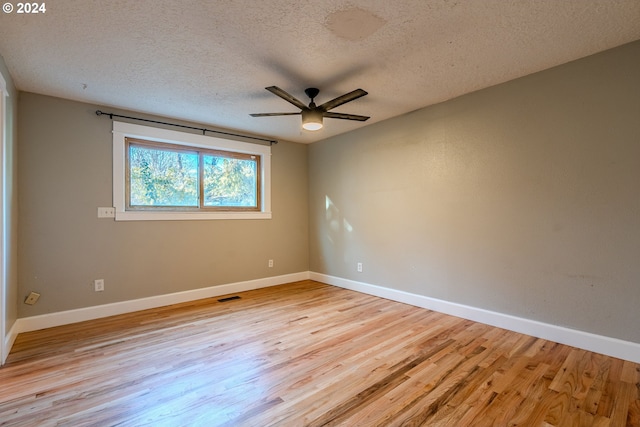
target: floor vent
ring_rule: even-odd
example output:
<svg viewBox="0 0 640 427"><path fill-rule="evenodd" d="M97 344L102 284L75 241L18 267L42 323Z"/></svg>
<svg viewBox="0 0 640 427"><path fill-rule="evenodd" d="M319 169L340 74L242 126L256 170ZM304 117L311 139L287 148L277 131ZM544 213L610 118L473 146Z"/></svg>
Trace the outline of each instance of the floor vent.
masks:
<svg viewBox="0 0 640 427"><path fill-rule="evenodd" d="M239 299L242 297L238 296L233 296L229 297L223 298L216 300L219 302L225 302Z"/></svg>

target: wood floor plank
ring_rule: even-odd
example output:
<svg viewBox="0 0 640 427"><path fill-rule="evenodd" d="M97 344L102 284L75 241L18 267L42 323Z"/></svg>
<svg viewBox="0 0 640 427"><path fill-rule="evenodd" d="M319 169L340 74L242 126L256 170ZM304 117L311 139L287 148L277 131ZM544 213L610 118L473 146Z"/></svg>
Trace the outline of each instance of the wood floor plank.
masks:
<svg viewBox="0 0 640 427"><path fill-rule="evenodd" d="M233 427L302 426L490 426L557 427L578 426L611 427L640 425L640 365L439 313L307 280L230 295L241 297L224 303L212 298L18 335L5 367L0 368L0 426L24 427L59 426L229 426Z"/></svg>

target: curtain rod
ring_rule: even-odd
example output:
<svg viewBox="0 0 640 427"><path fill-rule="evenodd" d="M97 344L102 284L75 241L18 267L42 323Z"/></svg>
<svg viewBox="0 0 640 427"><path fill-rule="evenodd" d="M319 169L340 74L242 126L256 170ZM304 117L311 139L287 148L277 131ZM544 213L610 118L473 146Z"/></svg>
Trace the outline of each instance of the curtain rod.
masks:
<svg viewBox="0 0 640 427"><path fill-rule="evenodd" d="M103 115L107 115L111 120L115 117L147 122L171 126L184 128L202 131L203 136L207 132L215 133L225 135L257 140L270 143L269 145L277 144L279 141L269 139L251 136L232 133L208 129L206 128L201 128L172 123L153 120L128 116L120 115L113 113L107 113L100 110L96 110L95 114L99 116Z"/></svg>

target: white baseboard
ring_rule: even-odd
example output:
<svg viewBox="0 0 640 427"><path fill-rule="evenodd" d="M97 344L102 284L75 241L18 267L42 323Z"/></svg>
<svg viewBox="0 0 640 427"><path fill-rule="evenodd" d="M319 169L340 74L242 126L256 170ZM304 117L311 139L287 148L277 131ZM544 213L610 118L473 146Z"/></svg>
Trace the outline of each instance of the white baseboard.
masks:
<svg viewBox="0 0 640 427"><path fill-rule="evenodd" d="M536 337L630 361L640 364L640 344L590 333L519 317L415 294L314 272L310 272L310 279L340 287L400 302L467 319Z"/></svg>
<svg viewBox="0 0 640 427"><path fill-rule="evenodd" d="M15 321L8 333L4 338L5 342L4 349L4 354L0 355L1 359L0 364L1 367L4 364L13 345L17 337L18 333L17 324L19 322Z"/></svg>
<svg viewBox="0 0 640 427"><path fill-rule="evenodd" d="M19 333L84 321L179 303L283 284L303 280L310 279L336 286L424 308L560 343L634 362L640 364L640 344L563 327L492 311L365 283L314 272L303 272L234 283L115 303L17 319L5 340L5 355L2 355L4 361Z"/></svg>
<svg viewBox="0 0 640 427"><path fill-rule="evenodd" d="M233 283L150 297L77 309L23 318L18 319L14 326L15 334L84 321L153 308L201 299L272 286L309 279L309 271ZM6 347L8 353L11 346Z"/></svg>

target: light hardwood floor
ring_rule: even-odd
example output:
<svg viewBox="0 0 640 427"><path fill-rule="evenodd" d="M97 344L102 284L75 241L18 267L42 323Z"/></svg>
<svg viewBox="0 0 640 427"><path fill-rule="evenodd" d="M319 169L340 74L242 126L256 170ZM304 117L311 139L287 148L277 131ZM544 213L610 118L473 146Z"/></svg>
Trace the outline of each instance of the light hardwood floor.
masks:
<svg viewBox="0 0 640 427"><path fill-rule="evenodd" d="M6 365L0 369L0 425L5 426L337 426L610 426L640 426L640 368L637 364L312 281L306 281L236 294L242 298L226 302L208 299L19 335Z"/></svg>

